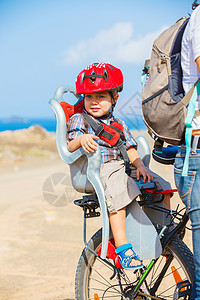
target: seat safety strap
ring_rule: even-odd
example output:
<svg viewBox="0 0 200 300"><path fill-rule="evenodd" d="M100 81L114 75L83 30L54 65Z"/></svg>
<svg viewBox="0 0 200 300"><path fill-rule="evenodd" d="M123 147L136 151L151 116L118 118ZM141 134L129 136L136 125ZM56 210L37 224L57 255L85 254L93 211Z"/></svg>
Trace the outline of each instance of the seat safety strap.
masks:
<svg viewBox="0 0 200 300"><path fill-rule="evenodd" d="M106 141L109 145L118 147L123 157L125 164L125 171L127 175L130 175L130 161L125 147L122 139L120 135L121 130L119 128L115 128L113 125L109 126L106 124L102 122L100 124L94 120L95 119L87 114L83 113L82 114L82 115L94 130L95 131L95 135L99 136L102 140Z"/></svg>
<svg viewBox="0 0 200 300"><path fill-rule="evenodd" d="M192 124L191 124L193 119L195 115L195 106L196 100L198 96L200 93L200 79L195 83L193 92L191 97L189 103L187 114L185 121L186 129L185 135L186 149L186 154L183 167L182 176L187 176L188 172L189 164L189 158L191 146L192 132L193 131Z"/></svg>

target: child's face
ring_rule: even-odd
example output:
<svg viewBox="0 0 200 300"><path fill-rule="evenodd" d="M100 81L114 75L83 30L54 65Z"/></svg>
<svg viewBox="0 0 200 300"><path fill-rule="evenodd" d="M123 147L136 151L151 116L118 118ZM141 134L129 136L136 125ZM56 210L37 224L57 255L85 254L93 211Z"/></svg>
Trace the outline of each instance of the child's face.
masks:
<svg viewBox="0 0 200 300"><path fill-rule="evenodd" d="M108 113L109 113L112 103L112 99L108 91L104 91L104 92L93 93L85 94L84 101L85 108L88 113L95 117L100 117Z"/></svg>

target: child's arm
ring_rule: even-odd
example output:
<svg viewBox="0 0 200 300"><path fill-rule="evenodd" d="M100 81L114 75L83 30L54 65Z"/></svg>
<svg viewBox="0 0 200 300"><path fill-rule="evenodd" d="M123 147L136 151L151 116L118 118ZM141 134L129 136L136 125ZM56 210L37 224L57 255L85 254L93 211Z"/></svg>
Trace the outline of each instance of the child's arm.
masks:
<svg viewBox="0 0 200 300"><path fill-rule="evenodd" d="M68 149L70 152L74 152L76 150L80 147L82 146L83 150L88 153L96 151L97 147L97 143L93 140L95 139L99 139L99 137L91 134L82 134L80 135L74 139L68 142Z"/></svg>
<svg viewBox="0 0 200 300"><path fill-rule="evenodd" d="M149 182L153 180L153 176L150 174L149 174L144 165L137 151L134 147L131 147L127 149L127 151L131 164L137 169L136 171L136 175L138 181L142 175L144 182L147 180Z"/></svg>

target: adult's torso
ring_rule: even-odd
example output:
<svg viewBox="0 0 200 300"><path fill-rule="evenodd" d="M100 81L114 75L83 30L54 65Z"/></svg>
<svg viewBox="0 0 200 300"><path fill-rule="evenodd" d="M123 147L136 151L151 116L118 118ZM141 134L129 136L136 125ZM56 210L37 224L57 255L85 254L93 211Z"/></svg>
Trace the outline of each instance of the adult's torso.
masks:
<svg viewBox="0 0 200 300"><path fill-rule="evenodd" d="M193 12L187 25L184 33L182 41L181 58L181 64L183 72L183 85L185 92L186 94L198 79L200 75L196 62L195 63L196 58L200 56L200 6L198 6ZM200 117L196 117L192 122L193 129L200 129ZM200 95L199 95L196 101L196 109L200 109Z"/></svg>

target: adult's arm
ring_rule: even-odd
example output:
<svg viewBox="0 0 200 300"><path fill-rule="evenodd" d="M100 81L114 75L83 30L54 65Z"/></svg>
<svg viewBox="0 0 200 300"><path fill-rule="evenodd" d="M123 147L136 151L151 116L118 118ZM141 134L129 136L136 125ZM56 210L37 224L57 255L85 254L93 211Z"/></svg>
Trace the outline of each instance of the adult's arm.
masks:
<svg viewBox="0 0 200 300"><path fill-rule="evenodd" d="M200 56L198 57L197 57L195 61L197 65L197 66L200 74Z"/></svg>
<svg viewBox="0 0 200 300"><path fill-rule="evenodd" d="M200 34L199 36L200 30L200 7L197 7L194 11L193 25L191 33L192 50L194 57L195 61L197 65L200 74ZM191 17L192 19L192 16Z"/></svg>

